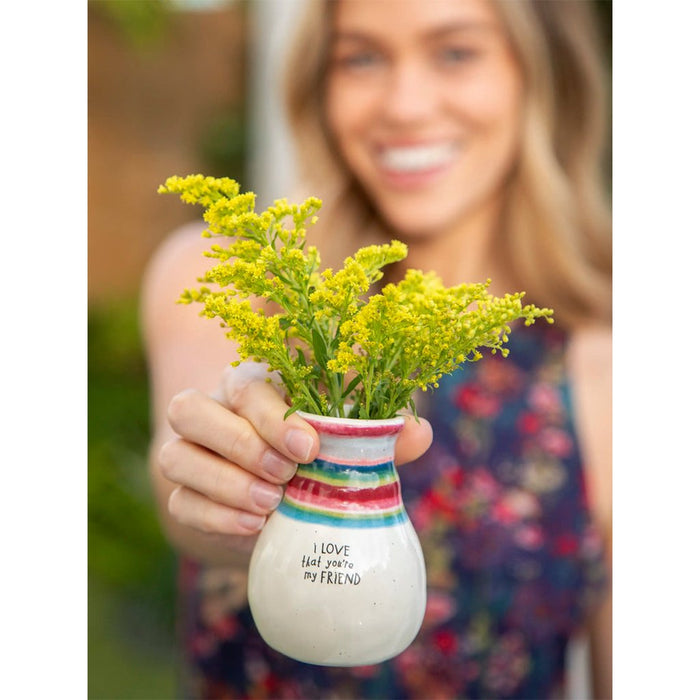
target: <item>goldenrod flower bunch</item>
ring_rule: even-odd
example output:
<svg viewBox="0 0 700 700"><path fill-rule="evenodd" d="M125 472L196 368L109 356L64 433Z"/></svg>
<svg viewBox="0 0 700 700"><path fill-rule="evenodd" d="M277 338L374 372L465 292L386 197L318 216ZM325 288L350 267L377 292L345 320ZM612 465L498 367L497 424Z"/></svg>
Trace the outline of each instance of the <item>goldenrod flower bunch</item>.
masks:
<svg viewBox="0 0 700 700"><path fill-rule="evenodd" d="M219 318L229 337L237 343L240 358L264 362L280 377L291 404L289 413L299 409L322 415L379 419L391 417L409 407L415 414L414 391L437 387L440 377L455 370L462 362L479 360L485 347L506 356L511 323L522 318L527 326L541 316L551 323L552 310L522 304L523 292L496 298L488 293L489 281L446 288L435 274L410 269L398 284L386 284L379 293L369 294L371 287L383 277L383 268L406 257L408 247L399 241L360 248L339 270L323 269L317 248L306 244L306 227L315 222L322 202L313 196L298 206L279 199L263 213L255 213L255 194L241 193L238 183L231 179L194 175L169 178L157 191L178 194L184 202L204 206L205 237L231 240L226 246L215 243L204 254L218 261L199 281L211 285L183 291L179 303L202 303L204 317ZM271 302L268 308L252 308L250 297Z"/></svg>

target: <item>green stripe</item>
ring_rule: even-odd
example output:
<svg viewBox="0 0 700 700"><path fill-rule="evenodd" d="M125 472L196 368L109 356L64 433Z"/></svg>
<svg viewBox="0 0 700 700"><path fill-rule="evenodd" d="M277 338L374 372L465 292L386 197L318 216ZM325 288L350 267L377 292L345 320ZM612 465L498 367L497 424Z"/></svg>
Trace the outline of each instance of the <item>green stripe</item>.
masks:
<svg viewBox="0 0 700 700"><path fill-rule="evenodd" d="M346 485L350 482L360 484L365 484L369 486L380 486L395 482L397 477L393 462L386 463L369 467L361 467L335 464L324 460L317 460L309 464L298 465L297 475L332 485Z"/></svg>

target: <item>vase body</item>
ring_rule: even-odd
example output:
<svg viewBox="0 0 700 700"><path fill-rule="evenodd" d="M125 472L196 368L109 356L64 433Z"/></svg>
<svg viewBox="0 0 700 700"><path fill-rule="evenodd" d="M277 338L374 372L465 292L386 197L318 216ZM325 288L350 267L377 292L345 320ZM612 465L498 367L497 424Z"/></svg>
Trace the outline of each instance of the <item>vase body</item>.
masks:
<svg viewBox="0 0 700 700"><path fill-rule="evenodd" d="M394 444L403 424L403 418L374 421L320 417L300 413L320 434L320 454L314 462L300 466L287 487L281 505L270 516L257 541L249 566L248 597L253 618L262 637L273 649L302 662L332 666L350 666L374 664L399 654L414 640L425 614L426 582L424 559L418 539L404 507L394 460Z"/></svg>

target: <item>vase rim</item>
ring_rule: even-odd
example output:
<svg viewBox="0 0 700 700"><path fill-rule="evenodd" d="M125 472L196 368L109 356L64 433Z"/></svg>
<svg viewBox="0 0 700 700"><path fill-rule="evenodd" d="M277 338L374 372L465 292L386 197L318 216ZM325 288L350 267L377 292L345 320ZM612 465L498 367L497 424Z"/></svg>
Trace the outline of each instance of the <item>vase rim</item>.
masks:
<svg viewBox="0 0 700 700"><path fill-rule="evenodd" d="M401 415L385 419L342 418L308 413L298 409L297 414L312 425L316 429L320 430L328 434L352 436L354 435L371 436L390 435L400 432L405 422L405 416Z"/></svg>

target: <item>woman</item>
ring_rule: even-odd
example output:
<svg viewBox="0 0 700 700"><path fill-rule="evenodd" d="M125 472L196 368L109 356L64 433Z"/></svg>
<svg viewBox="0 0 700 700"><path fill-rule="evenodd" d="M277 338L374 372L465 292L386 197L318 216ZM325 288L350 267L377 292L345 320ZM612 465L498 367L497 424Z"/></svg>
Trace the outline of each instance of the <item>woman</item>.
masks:
<svg viewBox="0 0 700 700"><path fill-rule="evenodd" d="M224 369L235 357L218 324L203 322L192 307L176 307L172 301L204 271L203 243L191 228L174 236L154 259L144 287L144 326L151 365L154 423L152 474L166 532L182 555L183 626L192 695L204 697L555 697L563 692L567 642L585 628L589 632L595 698L611 695L611 610L609 568L611 541L611 443L610 218L599 171L605 144L604 82L588 6L583 3L469 0L342 0L311 3L288 61L287 101L308 191L325 201L316 232L324 263L333 266L363 244L401 237L410 247L406 266L437 270L446 285L492 279L492 293L525 290L530 302L555 308L556 325L514 330L507 361L489 356L451 376L419 407L428 420L408 421L397 447L404 499L425 550L428 573L428 609L422 631L406 652L381 665L357 669L329 669L299 664L271 651L258 637L245 602L246 565L256 536L298 463L311 460L319 448L316 434L298 415L282 420L287 407L258 365Z"/></svg>

